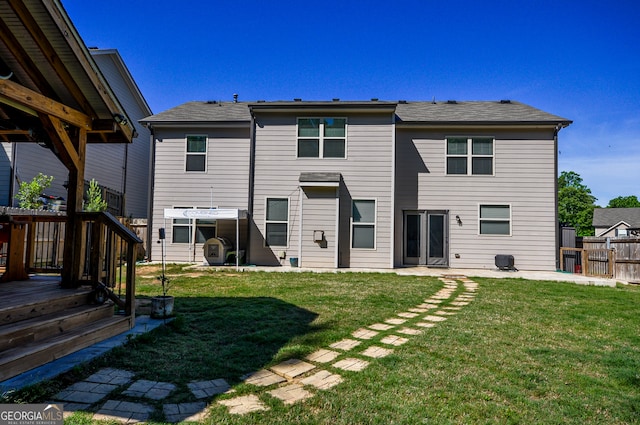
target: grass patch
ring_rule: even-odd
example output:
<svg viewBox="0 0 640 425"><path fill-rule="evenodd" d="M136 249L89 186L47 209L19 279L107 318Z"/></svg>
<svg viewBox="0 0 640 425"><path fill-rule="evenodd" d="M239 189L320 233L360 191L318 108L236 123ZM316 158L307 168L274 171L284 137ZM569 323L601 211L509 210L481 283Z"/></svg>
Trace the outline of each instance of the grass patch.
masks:
<svg viewBox="0 0 640 425"><path fill-rule="evenodd" d="M267 399L271 411L231 417L222 406L212 403L209 424L367 424L528 423L623 424L640 422L640 341L638 312L640 287L602 288L552 282L477 278L479 289L475 300L441 323L412 338L390 356L375 360L362 372L339 372L346 380L328 391L316 391L313 398L289 407L274 399ZM384 320L417 305L443 287L436 278L367 273L277 273L193 272L174 265L166 270L172 281L171 295L176 296L176 321L134 340L74 373L87 375L105 365L134 371L137 378L175 382L180 387L167 402L194 402L185 384L193 380L224 378L235 387L236 394L265 392L239 382L242 375L292 358L299 358L351 335L354 330ZM138 295L158 295L157 272L143 266L138 269ZM86 416L79 414L69 419L67 423L86 423ZM353 354L378 342L366 340Z"/></svg>

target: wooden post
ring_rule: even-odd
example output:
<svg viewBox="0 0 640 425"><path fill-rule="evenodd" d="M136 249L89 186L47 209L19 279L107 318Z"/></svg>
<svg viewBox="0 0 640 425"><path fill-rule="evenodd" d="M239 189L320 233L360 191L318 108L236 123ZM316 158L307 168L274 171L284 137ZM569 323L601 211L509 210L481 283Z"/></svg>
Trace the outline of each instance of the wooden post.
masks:
<svg viewBox="0 0 640 425"><path fill-rule="evenodd" d="M127 258L126 265L127 269L126 274L126 280L127 284L126 289L126 301L125 314L131 318L131 327L133 327L135 323L135 258L136 244L129 242L127 248Z"/></svg>
<svg viewBox="0 0 640 425"><path fill-rule="evenodd" d="M64 249L63 271L62 276L63 280L61 284L65 287L76 287L79 283L81 273L80 269L82 253L82 223L78 213L82 211L84 190L84 177L85 151L87 134L84 129L80 129L74 146L77 152L78 162L65 164L69 170L67 214L67 218L66 241Z"/></svg>
<svg viewBox="0 0 640 425"><path fill-rule="evenodd" d="M2 276L1 281L5 282L10 281L25 280L30 279L25 269L24 254L24 247L26 228L27 222L16 222L12 221L10 224L9 245L7 254L6 267L5 273Z"/></svg>
<svg viewBox="0 0 640 425"><path fill-rule="evenodd" d="M587 275L587 272L589 267L588 260L588 256L586 250L582 250L581 252L582 266L582 275Z"/></svg>

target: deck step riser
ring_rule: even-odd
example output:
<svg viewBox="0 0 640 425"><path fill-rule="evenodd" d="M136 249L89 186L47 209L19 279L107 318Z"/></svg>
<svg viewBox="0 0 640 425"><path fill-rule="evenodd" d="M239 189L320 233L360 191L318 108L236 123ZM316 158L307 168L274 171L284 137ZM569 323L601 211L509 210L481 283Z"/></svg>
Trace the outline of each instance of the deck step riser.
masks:
<svg viewBox="0 0 640 425"><path fill-rule="evenodd" d="M113 306L106 304L101 306L82 306L65 310L46 316L42 316L3 326L0 326L0 352L11 348L38 341L48 338L87 324L96 321L113 316Z"/></svg>
<svg viewBox="0 0 640 425"><path fill-rule="evenodd" d="M5 325L53 313L75 307L88 304L91 294L87 291L79 291L66 296L48 300L41 300L31 303L27 303L2 310L0 313L0 325Z"/></svg>
<svg viewBox="0 0 640 425"><path fill-rule="evenodd" d="M0 353L0 381L11 378L21 373L69 354L129 330L131 326L131 318L115 316L110 318L95 322L56 337L52 337L48 342L39 344L29 344Z"/></svg>

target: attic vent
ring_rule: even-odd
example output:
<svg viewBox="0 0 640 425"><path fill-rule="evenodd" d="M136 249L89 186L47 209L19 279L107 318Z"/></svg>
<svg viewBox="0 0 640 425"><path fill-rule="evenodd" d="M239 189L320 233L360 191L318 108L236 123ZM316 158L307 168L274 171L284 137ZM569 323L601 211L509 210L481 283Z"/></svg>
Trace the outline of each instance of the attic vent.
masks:
<svg viewBox="0 0 640 425"><path fill-rule="evenodd" d="M507 99L505 100L500 100L500 103L503 104L510 104L511 102L511 101Z"/></svg>
<svg viewBox="0 0 640 425"><path fill-rule="evenodd" d="M341 100L338 98L333 98L332 101L334 102L338 102Z"/></svg>
<svg viewBox="0 0 640 425"><path fill-rule="evenodd" d="M457 104L457 101L455 100L449 100L448 99L447 104Z"/></svg>
<svg viewBox="0 0 640 425"><path fill-rule="evenodd" d="M371 98L371 99L372 102L376 102L380 99L376 98Z"/></svg>
<svg viewBox="0 0 640 425"><path fill-rule="evenodd" d="M205 103L209 104L217 104L217 101L213 100L210 100Z"/></svg>
<svg viewBox="0 0 640 425"><path fill-rule="evenodd" d="M295 103L296 102L299 102L303 100L300 98L294 98Z"/></svg>
<svg viewBox="0 0 640 425"><path fill-rule="evenodd" d="M398 103L401 104L405 104L408 102L405 100L399 100Z"/></svg>

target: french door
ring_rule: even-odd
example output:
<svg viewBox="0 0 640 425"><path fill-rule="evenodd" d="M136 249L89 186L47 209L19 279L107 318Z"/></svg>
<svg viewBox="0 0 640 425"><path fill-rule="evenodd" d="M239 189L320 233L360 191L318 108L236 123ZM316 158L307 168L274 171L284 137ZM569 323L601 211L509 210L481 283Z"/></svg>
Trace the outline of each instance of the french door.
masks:
<svg viewBox="0 0 640 425"><path fill-rule="evenodd" d="M448 267L449 263L448 258L448 211L444 210L428 210L424 211L404 211L404 239L403 248L404 264L411 265L424 265L438 267Z"/></svg>

